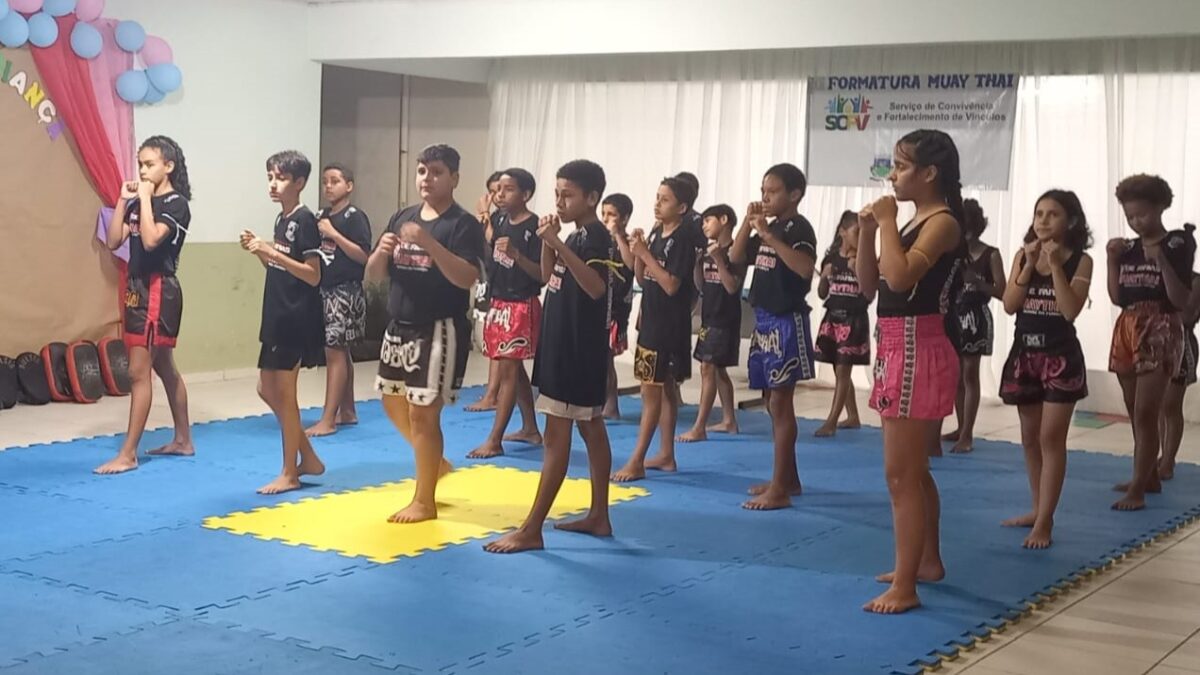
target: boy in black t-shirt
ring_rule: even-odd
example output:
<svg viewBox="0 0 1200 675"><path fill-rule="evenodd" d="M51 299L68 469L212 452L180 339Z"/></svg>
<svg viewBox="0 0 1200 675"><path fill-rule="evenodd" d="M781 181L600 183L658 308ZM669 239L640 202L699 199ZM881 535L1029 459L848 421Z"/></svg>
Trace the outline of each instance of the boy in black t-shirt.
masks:
<svg viewBox="0 0 1200 675"><path fill-rule="evenodd" d="M592 491L590 511L578 521L557 524L555 529L601 536L613 534L608 513L608 474L611 467L611 452L602 413L606 388L611 279L614 274L614 241L595 214L606 184L603 168L589 161L575 160L558 169L556 188L557 215L542 217L538 232L542 240L541 273L547 285L542 337L535 360L533 382L539 388L538 410L546 414L544 463L537 493L530 513L520 528L484 546L492 553L512 553L543 548L542 528L568 470L573 425L577 425L587 448ZM576 228L564 242L558 237L562 221L575 223Z"/></svg>
<svg viewBox="0 0 1200 675"><path fill-rule="evenodd" d="M503 455L502 441L514 441L537 445L542 443L535 416L531 385L523 361L535 357L542 312L540 294L542 285L540 268L541 242L537 234L538 218L525 207L537 188L533 176L523 169L513 168L501 174L496 195L499 217L488 235L491 250L488 287L491 299L484 327L485 354L491 361L492 379L498 382L497 408L493 429L485 443L466 456L475 460ZM505 436L515 405L520 407L523 425L519 432Z"/></svg>
<svg viewBox="0 0 1200 675"><path fill-rule="evenodd" d="M493 239L493 231L501 216L497 202L502 171L494 171L486 181L487 193L480 197L476 204L476 212L481 225L484 229L486 243L491 243ZM497 408L500 383L497 373L498 363L494 360L489 360L488 378L484 394L475 402L464 407L466 412L490 412ZM475 287L476 308L485 310L489 307L492 296L491 277L495 269L494 261L484 261L484 277Z"/></svg>
<svg viewBox="0 0 1200 675"><path fill-rule="evenodd" d="M814 357L809 317L810 309L805 299L810 290L817 259L815 233L811 225L797 210L806 190L806 180L802 171L790 163L770 167L762 179L762 201L751 203L730 252L730 261L739 264L753 264L754 272L749 299L755 311L756 325L748 358L749 387L763 391L772 421L775 448L774 473L771 482L752 487L749 492L756 497L742 506L753 511L785 508L791 505L790 496L801 492L795 454L797 430L793 399L796 381L811 379L815 376Z"/></svg>
<svg viewBox="0 0 1200 675"><path fill-rule="evenodd" d="M336 432L338 426L357 424L354 397L354 374L350 348L365 336L366 304L362 283L365 265L371 245L371 231L368 216L349 202L354 188L354 176L350 169L338 164L330 164L322 170L322 188L329 206L318 214L318 230L322 237L321 251L325 266L322 274L320 290L323 303L327 387L324 408L320 421L305 431L311 437L328 435Z"/></svg>
<svg viewBox="0 0 1200 675"><path fill-rule="evenodd" d="M627 482L644 478L646 468L675 472L674 440L679 403L677 384L690 377L691 367L690 348L692 300L696 259L695 245L687 225L681 220L695 199L694 189L689 182L673 177L664 179L659 186L655 202L655 215L658 222L647 240L640 230L635 230L631 243L636 275L643 288L637 350L635 356L635 375L640 382L643 407L637 444L632 455L624 466L612 475L615 482ZM657 427L660 431L660 453L647 461L646 454Z"/></svg>
<svg viewBox="0 0 1200 675"><path fill-rule="evenodd" d="M615 368L615 357L624 353L628 348L627 330L632 309L634 266L634 259L629 246L629 238L626 231L633 209L632 201L626 194L616 193L604 198L601 210L601 218L613 239L617 249L617 263L611 289L612 309L608 328L610 349L607 390L604 417L609 420L619 420L621 416L619 410L618 380Z"/></svg>
<svg viewBox="0 0 1200 675"><path fill-rule="evenodd" d="M121 195L108 226L106 242L113 251L128 240L130 254L123 321L123 340L128 348L131 391L128 431L117 456L94 470L99 475L123 473L138 468L137 450L148 417L153 398L152 371L162 379L173 417L175 436L171 443L150 451L151 455L193 455L185 384L175 365L173 352L179 332L183 308L182 290L176 274L182 249L190 224L190 184L183 152L173 140L164 136L154 136L144 142L138 152L139 180L121 184Z"/></svg>
<svg viewBox="0 0 1200 675"><path fill-rule="evenodd" d="M737 222L737 215L729 205L721 204L707 209L702 214L704 233L710 243L697 270L696 286L701 289L701 313L702 325L693 356L701 364L702 392L698 414L692 429L676 438L683 443L705 440L708 432L738 433L732 383L726 368L738 365L740 343L742 290L745 268L728 261L728 252L733 240L732 232ZM722 422L708 428L707 420L719 392L722 408Z"/></svg>
<svg viewBox="0 0 1200 675"><path fill-rule="evenodd" d="M470 288L478 281L484 246L483 230L478 220L453 201L459 178L460 155L447 144L426 147L417 158L416 184L423 202L395 213L366 265L371 278L390 277L388 308L391 320L383 338L377 386L382 393L385 412L414 449L416 461L416 490L411 504L390 517L390 522L411 523L437 518L435 495L437 479L452 468L444 456L440 414L444 405L454 402L461 386L471 345L471 327L468 317Z"/></svg>
<svg viewBox="0 0 1200 675"><path fill-rule="evenodd" d="M300 368L319 365L322 355L324 332L319 288L322 272L321 240L315 216L299 199L311 172L311 164L305 156L292 150L272 155L266 162L270 198L281 205L281 213L276 219L273 244L269 244L247 229L239 237L242 247L256 256L267 270L260 333L261 349L258 364L260 371L258 392L275 414L283 435L283 464L280 476L257 491L262 494L276 494L301 488L300 475L321 475L325 468L313 449L302 427L297 399L297 377Z"/></svg>

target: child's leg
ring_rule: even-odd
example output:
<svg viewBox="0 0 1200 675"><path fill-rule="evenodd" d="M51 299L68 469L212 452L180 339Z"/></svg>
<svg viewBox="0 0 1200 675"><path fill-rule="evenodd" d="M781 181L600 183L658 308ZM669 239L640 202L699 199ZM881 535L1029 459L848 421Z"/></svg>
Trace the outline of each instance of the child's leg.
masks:
<svg viewBox="0 0 1200 675"><path fill-rule="evenodd" d="M769 510L785 508L791 505L790 495L799 495L802 491L802 485L799 478L795 454L795 447L797 436L797 425L794 412L794 383L769 390L768 397L768 407L772 422L774 446L774 467L772 479L768 484L751 487L751 493L758 496L742 504L744 508L755 510Z"/></svg>
<svg viewBox="0 0 1200 675"><path fill-rule="evenodd" d="M338 347L326 347L324 351L326 359L326 393L321 417L317 423L305 430L306 436L313 437L325 436L335 433L339 407L345 397L345 389L348 353Z"/></svg>
<svg viewBox="0 0 1200 675"><path fill-rule="evenodd" d="M1122 392L1123 400L1127 413L1134 439L1134 445L1136 450L1136 441L1137 437L1135 407L1137 388L1137 377L1132 374L1118 374L1118 379ZM1124 492L1128 490L1131 482L1127 481L1114 485L1113 491Z"/></svg>
<svg viewBox="0 0 1200 675"><path fill-rule="evenodd" d="M489 372L487 386L484 395L476 402L463 408L468 412L486 412L494 410L497 406L499 390L499 381L497 376L498 364L498 360L489 360Z"/></svg>
<svg viewBox="0 0 1200 675"><path fill-rule="evenodd" d="M824 424L813 433L815 437L830 437L835 435L839 418L844 407L852 386L851 381L852 366L848 364L835 364L835 387L832 399L830 412Z"/></svg>
<svg viewBox="0 0 1200 675"><path fill-rule="evenodd" d="M611 450L606 428L603 419L597 418L584 422L578 422L579 431L585 442L588 454L591 483L591 503L588 513L582 519L556 524L555 529L601 536L612 536L612 530L608 507L609 482L607 478L611 470Z"/></svg>
<svg viewBox="0 0 1200 675"><path fill-rule="evenodd" d="M151 354L146 347L134 346L129 349L129 371L131 382L130 410L126 436L115 458L94 469L94 473L106 475L126 472L138 468L137 450L146 425L153 398L151 360Z"/></svg>
<svg viewBox="0 0 1200 675"><path fill-rule="evenodd" d="M1042 473L1040 479L1040 490L1036 505L1037 516L1031 532L1024 542L1024 548L1041 549L1051 546L1054 515L1060 498L1065 477L1067 455L1066 442L1075 403L1045 403L1042 407L1040 442L1042 454Z"/></svg>
<svg viewBox="0 0 1200 675"><path fill-rule="evenodd" d="M645 468L673 472L677 470L674 442L679 408L681 400L679 396L679 385L673 375L668 375L667 380L662 387L663 393L663 403L659 418L659 429L660 451L656 456L645 461Z"/></svg>
<svg viewBox="0 0 1200 675"><path fill-rule="evenodd" d="M1018 406L1022 442L1032 503L1032 509L1026 514L1002 521L1003 527L1033 527L1037 517L1041 492L1041 478L1043 474L1043 463L1044 453L1041 445L1043 417L1043 404L1039 402Z"/></svg>
<svg viewBox="0 0 1200 675"><path fill-rule="evenodd" d="M612 475L612 480L619 482L626 482L638 480L645 477L645 458L650 444L653 440L655 432L659 424L663 405L664 388L661 384L643 383L641 386L642 412L638 439L633 453L623 467Z"/></svg>
<svg viewBox="0 0 1200 675"><path fill-rule="evenodd" d="M439 479L445 473L444 444L440 420L443 403L440 397L429 406L421 406L408 403L410 441L414 449L416 468L416 487L412 503L389 518L392 523L413 523L437 518L436 495L436 486Z"/></svg>
<svg viewBox="0 0 1200 675"><path fill-rule="evenodd" d="M844 400L845 420L838 424L838 429L857 429L861 428L861 424L856 397L856 389L853 380L853 365L847 370L847 394Z"/></svg>
<svg viewBox="0 0 1200 675"><path fill-rule="evenodd" d="M615 357L610 355L608 362L608 371L607 394L606 403L604 409L604 418L611 420L620 420L617 372L615 368Z"/></svg>
<svg viewBox="0 0 1200 675"><path fill-rule="evenodd" d="M732 381L725 367L716 367L717 389L722 408L722 422L708 427L709 431L738 434L739 429L736 417L736 406Z"/></svg>
<svg viewBox="0 0 1200 675"><path fill-rule="evenodd" d="M522 417L522 427L520 431L504 436L503 440L521 442L536 445L542 445L542 436L538 428L536 413L534 406L532 386L523 361L517 361L516 371L518 378L516 385L516 403Z"/></svg>
<svg viewBox="0 0 1200 675"><path fill-rule="evenodd" d="M183 379L176 366L173 357L173 347L160 347L155 350L152 357L153 369L163 383L173 420L174 436L171 443L147 452L152 455L165 455L194 456L194 448L191 436L187 392Z"/></svg>
<svg viewBox="0 0 1200 675"><path fill-rule="evenodd" d="M1157 474L1158 457L1160 448L1159 419L1161 412L1162 395L1169 381L1169 376L1160 370L1136 376L1136 388L1132 421L1135 438L1134 471L1133 478L1123 498L1114 503L1113 508L1121 511L1138 510L1145 507L1144 495L1148 492L1155 493L1161 491L1161 483Z"/></svg>
<svg viewBox="0 0 1200 675"><path fill-rule="evenodd" d="M298 366L290 370L263 370L260 374L260 389L270 397L281 430L283 462L280 475L273 481L257 490L261 494L276 494L297 489L301 486L299 476L304 475L318 475L324 472L324 466L306 441L298 407L296 384L299 370Z"/></svg>
<svg viewBox="0 0 1200 675"><path fill-rule="evenodd" d="M973 451L973 430L979 407L981 395L980 386L980 373L981 355L964 355L960 360L962 372L959 384L958 404L956 406L959 424L955 446L951 449L951 453L967 453Z"/></svg>
<svg viewBox="0 0 1200 675"><path fill-rule="evenodd" d="M1159 463L1158 471L1160 480L1172 480L1177 454L1181 444L1184 429L1183 406L1186 389L1184 385L1172 382L1169 386L1163 401L1162 428L1162 456Z"/></svg>
<svg viewBox="0 0 1200 675"><path fill-rule="evenodd" d="M706 440L707 421L716 398L717 382L716 368L711 362L700 362L702 391L696 420L690 430L678 436L677 440L685 443Z"/></svg>
<svg viewBox="0 0 1200 675"><path fill-rule="evenodd" d="M941 440L945 441L956 442L959 440L961 431L963 428L964 411L967 383L967 368L966 361L971 358L969 355L960 355L960 377L957 384L955 404L954 408L957 425L954 430L941 436Z"/></svg>
<svg viewBox="0 0 1200 675"><path fill-rule="evenodd" d="M344 360L346 367L345 383L341 400L339 404L336 422L339 426L357 424L358 420L355 401L355 375L354 362L349 348L343 348Z"/></svg>
<svg viewBox="0 0 1200 675"><path fill-rule="evenodd" d="M938 492L928 468L927 447L937 426L927 420L885 418L883 427L885 471L892 503L896 558L895 571L880 576L878 580L892 584L888 590L864 606L867 611L890 614L903 612L920 605L916 590L917 580L934 581L944 578L944 569L937 546L937 537L930 529L937 529Z"/></svg>
<svg viewBox="0 0 1200 675"><path fill-rule="evenodd" d="M535 499L530 512L520 528L484 546L485 551L496 553L512 553L529 550L539 550L544 547L542 529L568 470L570 455L572 420L547 414L545 430L545 445L543 465ZM604 475L594 477L604 482Z"/></svg>
<svg viewBox="0 0 1200 675"><path fill-rule="evenodd" d="M492 430L483 444L468 454L467 458L478 459L488 458L503 455L502 439L512 416L516 401L518 377L515 369L521 362L510 359L499 359L493 362L496 366L496 376L499 382L496 411Z"/></svg>

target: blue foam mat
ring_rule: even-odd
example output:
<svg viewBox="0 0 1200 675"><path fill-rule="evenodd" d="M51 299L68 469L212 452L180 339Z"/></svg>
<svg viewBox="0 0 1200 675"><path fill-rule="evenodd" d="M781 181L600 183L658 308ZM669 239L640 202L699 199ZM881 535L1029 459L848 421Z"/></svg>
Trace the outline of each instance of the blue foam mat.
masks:
<svg viewBox="0 0 1200 675"><path fill-rule="evenodd" d="M201 518L411 477L413 454L384 417L377 401L360 405L360 424L314 442L330 470L297 493L265 498L252 491L279 471L278 429L267 416L196 425L197 459L156 458L132 474L102 479L87 472L114 452L120 438L99 438L0 451L0 512L22 513L22 526L0 530L0 619L0 664L21 672L161 672L169 662L175 672L361 672L361 668L440 673L617 672L645 673L810 672L834 673L911 672L994 625L1080 570L1102 566L1132 546L1199 515L1200 466L1180 465L1176 479L1140 513L1114 514L1110 485L1130 473L1130 458L1072 451L1053 549L1033 553L1019 548L1025 532L997 527L1000 520L1027 509L1028 490L1019 446L979 440L974 454L933 460L943 499L943 553L950 573L945 583L921 587L924 608L896 618L865 614L859 606L882 588L871 577L892 564L890 507L883 480L878 429L843 431L834 439L811 439L817 421L801 420L798 459L806 490L793 509L761 514L742 510L746 487L770 475L770 421L761 413L741 413L742 434L678 446L679 474L651 473L648 497L612 507L616 538L604 540L546 530L547 551L511 556L488 556L477 541L385 565L199 528ZM447 455L455 464L487 434L493 417L452 408L444 414ZM608 426L617 466L627 457L637 434L638 401L628 399L623 422ZM541 449L506 443L507 456L490 462L527 470L540 469ZM576 436L571 474L586 477L586 454ZM149 433L146 447L166 441L169 431ZM121 669L127 652L143 670ZM679 429L687 428L695 409L684 409Z"/></svg>

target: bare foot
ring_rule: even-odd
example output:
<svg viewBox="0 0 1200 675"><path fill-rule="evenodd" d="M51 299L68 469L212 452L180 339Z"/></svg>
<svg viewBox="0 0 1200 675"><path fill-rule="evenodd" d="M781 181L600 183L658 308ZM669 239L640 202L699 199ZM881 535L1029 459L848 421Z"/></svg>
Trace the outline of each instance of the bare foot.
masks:
<svg viewBox="0 0 1200 675"><path fill-rule="evenodd" d="M645 466L632 464L632 460L616 472L612 474L611 479L614 482L620 483L636 481L645 478Z"/></svg>
<svg viewBox="0 0 1200 675"><path fill-rule="evenodd" d="M689 443L708 440L706 430L702 428L698 429L694 427L688 431L682 434L680 434L674 439L678 442Z"/></svg>
<svg viewBox="0 0 1200 675"><path fill-rule="evenodd" d="M257 493L265 495L270 495L279 494L295 490L300 488L301 484L298 476L290 476L285 474L278 477L270 483L258 489Z"/></svg>
<svg viewBox="0 0 1200 675"><path fill-rule="evenodd" d="M531 431L522 430L504 436L502 440L505 441L524 443L535 446L539 446L543 444L543 437L536 429Z"/></svg>
<svg viewBox="0 0 1200 675"><path fill-rule="evenodd" d="M561 522L554 525L555 529L563 531L585 534L601 537L608 537L612 536L612 528L610 520L606 517L596 517L589 515L586 517L572 521Z"/></svg>
<svg viewBox="0 0 1200 675"><path fill-rule="evenodd" d="M331 435L337 432L337 427L333 424L327 424L322 420L306 429L305 432L306 436L310 437L319 437Z"/></svg>
<svg viewBox="0 0 1200 675"><path fill-rule="evenodd" d="M389 517L388 521L392 523L399 523L403 524L414 523L436 519L437 517L437 510L436 505L425 505L414 500L408 506Z"/></svg>
<svg viewBox="0 0 1200 675"><path fill-rule="evenodd" d="M788 494L783 492L776 492L768 489L753 499L744 502L742 506L745 509L758 511L777 510L790 507L792 503Z"/></svg>
<svg viewBox="0 0 1200 675"><path fill-rule="evenodd" d="M899 614L920 606L920 601L915 592L901 592L894 588L891 588L862 607L865 611L882 614Z"/></svg>
<svg viewBox="0 0 1200 675"><path fill-rule="evenodd" d="M325 472L326 468L322 461L314 455L309 459L302 460L298 467L298 471L301 476L307 475L316 476L322 475Z"/></svg>
<svg viewBox="0 0 1200 675"><path fill-rule="evenodd" d="M337 421L337 426L352 426L358 424L358 420L357 415L351 415L339 414Z"/></svg>
<svg viewBox="0 0 1200 675"><path fill-rule="evenodd" d="M493 443L489 441L478 447L465 456L470 459L485 459L504 455L503 449L500 443Z"/></svg>
<svg viewBox="0 0 1200 675"><path fill-rule="evenodd" d="M1161 476L1156 476L1146 485L1145 493L1154 494L1160 494L1162 491ZM1128 492L1132 485L1132 481L1128 481L1117 484L1113 486L1113 491L1122 492Z"/></svg>
<svg viewBox="0 0 1200 675"><path fill-rule="evenodd" d="M770 488L771 484L770 481L754 485L747 490L748 494L752 496L758 496L763 494ZM798 496L802 494L802 485L797 485L792 487L788 492L789 495L794 496Z"/></svg>
<svg viewBox="0 0 1200 675"><path fill-rule="evenodd" d="M673 472L677 471L677 465L674 457L663 457L661 455L647 459L644 464L645 468L667 472Z"/></svg>
<svg viewBox="0 0 1200 675"><path fill-rule="evenodd" d="M946 433L941 436L941 440L945 442L958 442L960 433L956 428L956 430Z"/></svg>
<svg viewBox="0 0 1200 675"><path fill-rule="evenodd" d="M113 475L123 473L134 470L138 468L138 461L136 455L131 456L123 454L119 454L118 456L96 468L93 472L99 475Z"/></svg>
<svg viewBox="0 0 1200 675"><path fill-rule="evenodd" d="M945 569L943 564L940 559L927 565L923 562L918 569L917 580L920 583L935 583L945 579ZM894 571L875 576L876 581L883 583L892 583L894 579Z"/></svg>
<svg viewBox="0 0 1200 675"><path fill-rule="evenodd" d="M817 429L816 429L813 435L818 438L825 438L832 437L836 434L837 428L836 423L827 421Z"/></svg>
<svg viewBox="0 0 1200 675"><path fill-rule="evenodd" d="M519 529L495 540L483 546L484 550L491 553L507 554L533 550L542 550L544 546L541 531L529 532Z"/></svg>
<svg viewBox="0 0 1200 675"><path fill-rule="evenodd" d="M481 399L472 404L465 406L464 410L467 412L487 412L495 410L497 403L495 400L486 400L481 398Z"/></svg>
<svg viewBox="0 0 1200 675"><path fill-rule="evenodd" d="M603 414L604 419L611 421L621 421L621 416L620 412L615 410L611 411L605 410Z"/></svg>
<svg viewBox="0 0 1200 675"><path fill-rule="evenodd" d="M837 425L839 429L852 430L861 428L861 421L857 418L848 418Z"/></svg>
<svg viewBox="0 0 1200 675"><path fill-rule="evenodd" d="M1145 509L1145 502L1144 497L1133 497L1126 493L1126 496L1116 502L1112 505L1112 509L1120 511L1135 511Z"/></svg>
<svg viewBox="0 0 1200 675"><path fill-rule="evenodd" d="M171 441L173 442L151 450L146 454L158 456L194 456L195 452L192 442L183 443L178 441Z"/></svg>
<svg viewBox="0 0 1200 675"><path fill-rule="evenodd" d="M1004 527L1014 528L1023 527L1032 527L1036 521L1036 513L1032 512L1019 516L1002 521L1001 525Z"/></svg>
<svg viewBox="0 0 1200 675"><path fill-rule="evenodd" d="M950 452L954 454L966 454L973 451L973 439L959 439L952 448Z"/></svg>
<svg viewBox="0 0 1200 675"><path fill-rule="evenodd" d="M1045 526L1035 525L1030 533L1025 539L1022 546L1027 549L1033 549L1037 550L1049 548L1052 543L1052 539L1051 535L1053 524L1051 523Z"/></svg>
<svg viewBox="0 0 1200 675"><path fill-rule="evenodd" d="M708 426L707 431L718 433L739 434L739 429L738 424L734 421L722 421L722 422Z"/></svg>
<svg viewBox="0 0 1200 675"><path fill-rule="evenodd" d="M1158 471L1159 477L1161 481L1168 481L1173 479L1175 462L1173 461L1169 461L1164 458L1160 460Z"/></svg>
<svg viewBox="0 0 1200 675"><path fill-rule="evenodd" d="M447 460L443 458L441 464L439 468L439 472L438 477L439 480L452 471L453 471L453 465Z"/></svg>

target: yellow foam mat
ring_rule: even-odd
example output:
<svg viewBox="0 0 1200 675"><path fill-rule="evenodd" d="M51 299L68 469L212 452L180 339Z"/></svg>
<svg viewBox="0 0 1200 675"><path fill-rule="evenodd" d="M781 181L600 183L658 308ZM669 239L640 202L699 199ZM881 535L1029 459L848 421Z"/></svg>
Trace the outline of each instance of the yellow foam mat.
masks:
<svg viewBox="0 0 1200 675"><path fill-rule="evenodd" d="M342 492L204 519L203 527L356 557L364 557L376 563L387 563L406 556L412 556L485 537L519 526L529 511L539 480L540 473L490 465L476 465L449 473L438 484L438 520L412 524L390 524L386 518L411 502L416 481L411 479ZM567 478L548 517L554 519L586 511L590 504L590 483L587 479ZM644 488L610 485L608 502L615 504L649 495Z"/></svg>

